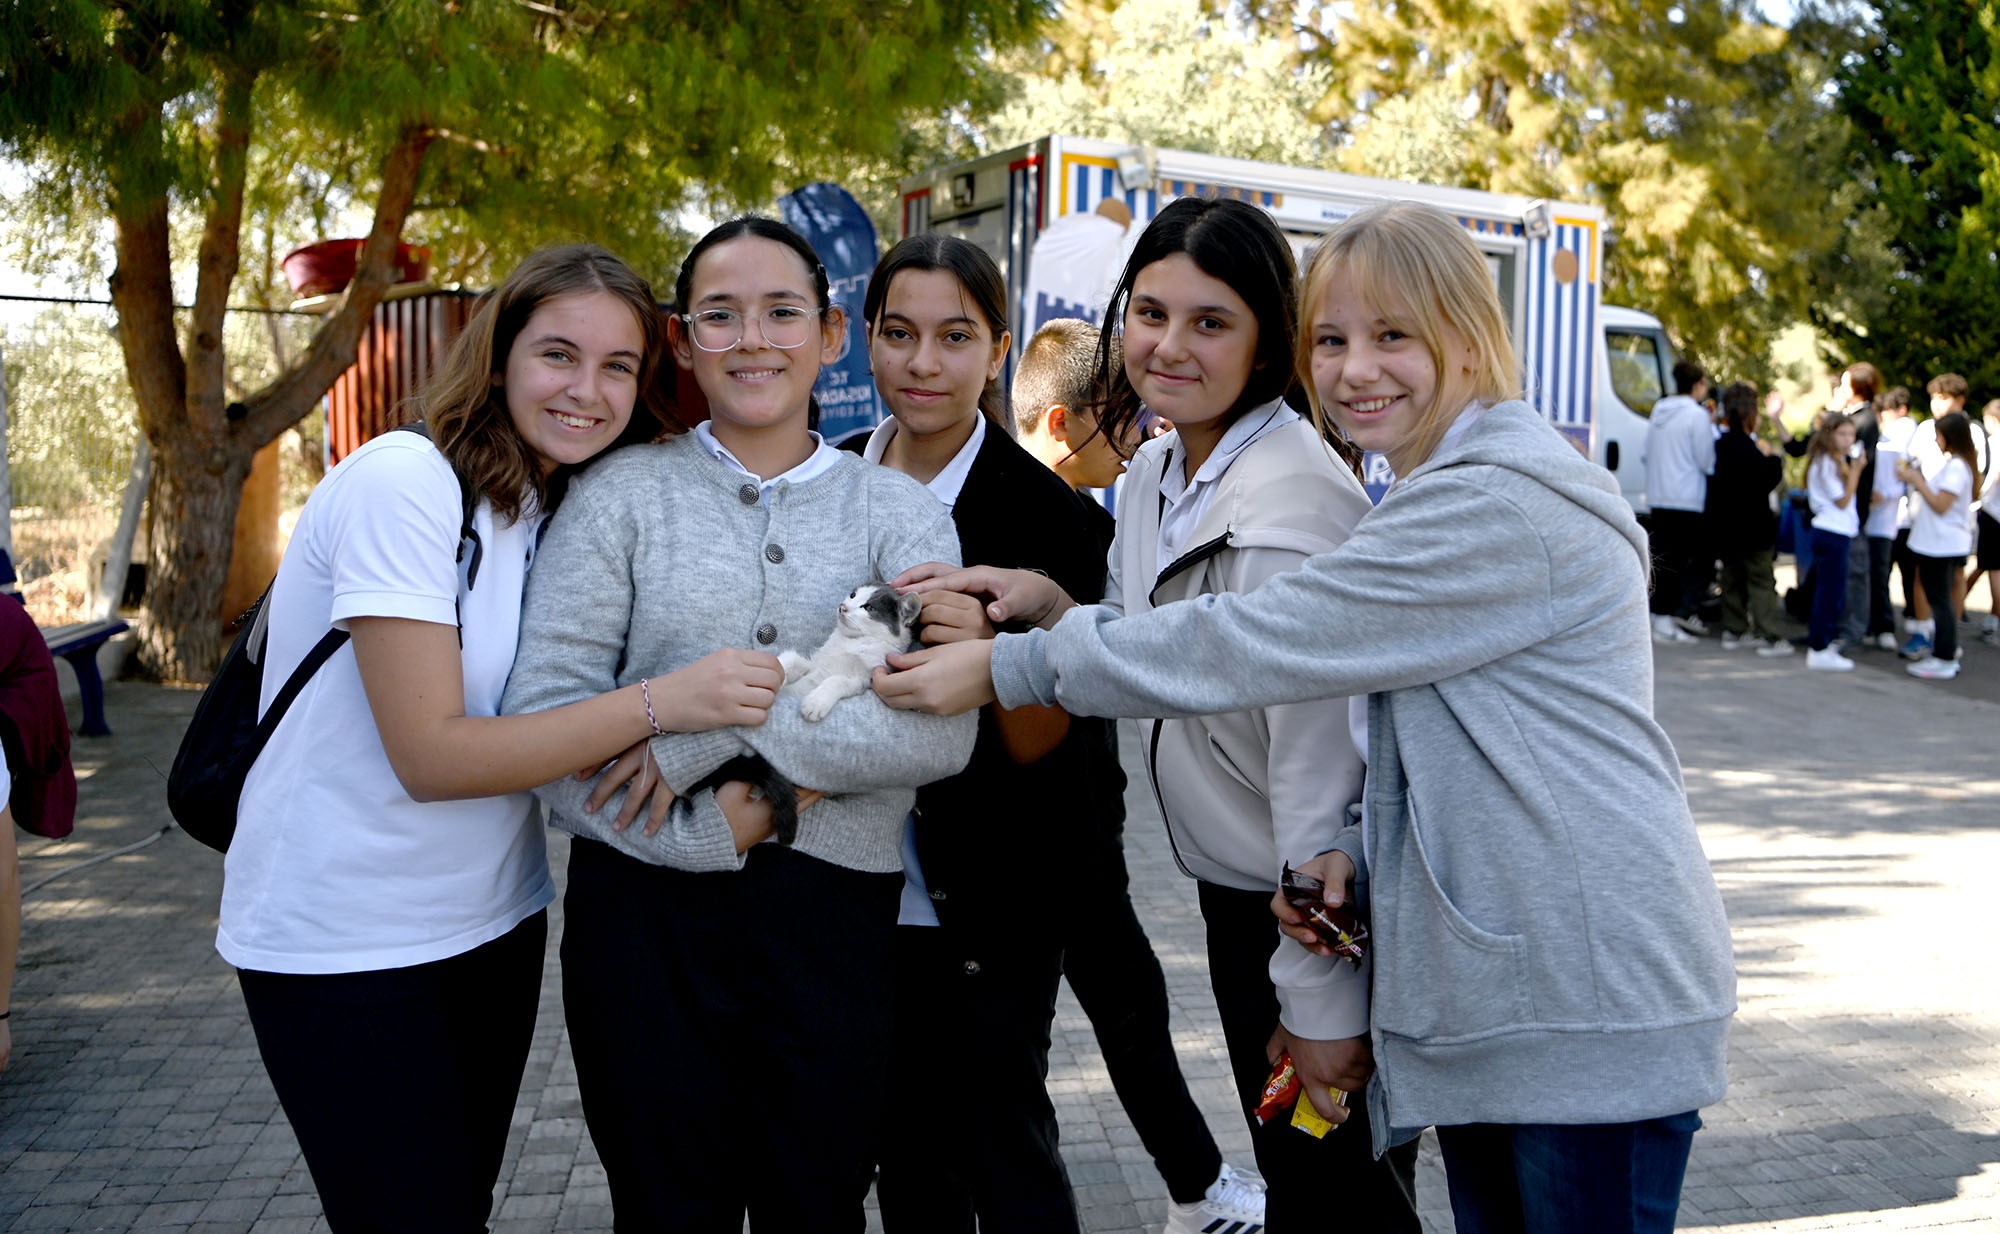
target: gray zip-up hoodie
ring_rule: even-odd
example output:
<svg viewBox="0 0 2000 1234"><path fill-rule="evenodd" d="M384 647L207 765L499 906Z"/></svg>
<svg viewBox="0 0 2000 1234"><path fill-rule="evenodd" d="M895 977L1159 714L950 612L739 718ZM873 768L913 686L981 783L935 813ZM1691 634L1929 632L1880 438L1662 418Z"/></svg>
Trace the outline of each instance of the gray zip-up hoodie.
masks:
<svg viewBox="0 0 2000 1234"><path fill-rule="evenodd" d="M1075 713L1126 716L1191 715L1370 692L1369 835L1350 827L1338 842L1362 871L1376 939L1371 1029L1378 1072L1368 1096L1380 1147L1430 1124L1624 1122L1698 1108L1722 1097L1734 975L1727 919L1688 809L1675 752L1652 716L1652 665L1645 582L1646 540L1608 474L1581 457L1526 403L1502 402L1402 480L1341 547L1246 594L1207 595L1124 620L1095 607L1068 613L1054 630L999 638L992 659L1001 705L1058 702Z"/></svg>

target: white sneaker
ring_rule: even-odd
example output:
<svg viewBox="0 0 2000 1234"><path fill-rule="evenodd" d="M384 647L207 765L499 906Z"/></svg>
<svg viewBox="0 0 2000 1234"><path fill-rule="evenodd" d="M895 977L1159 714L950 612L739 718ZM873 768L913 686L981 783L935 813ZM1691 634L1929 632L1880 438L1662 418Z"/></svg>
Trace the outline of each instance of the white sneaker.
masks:
<svg viewBox="0 0 2000 1234"><path fill-rule="evenodd" d="M1691 635L1698 636L1705 635L1710 628L1697 614L1673 618L1674 623L1681 629Z"/></svg>
<svg viewBox="0 0 2000 1234"><path fill-rule="evenodd" d="M1956 660L1946 661L1933 656L1907 665L1905 670L1913 677L1931 680L1947 680L1954 679L1960 671L1960 665Z"/></svg>
<svg viewBox="0 0 2000 1234"><path fill-rule="evenodd" d="M1873 637L1872 644L1875 648L1886 651L1897 652L1900 646L1894 632L1881 632Z"/></svg>
<svg viewBox="0 0 2000 1234"><path fill-rule="evenodd" d="M1170 1201L1163 1234L1260 1234L1264 1227L1265 1189L1261 1179L1238 1172L1225 1162L1219 1176L1200 1201L1184 1205Z"/></svg>
<svg viewBox="0 0 2000 1234"><path fill-rule="evenodd" d="M1733 651L1741 647L1758 645L1759 639L1729 633L1725 631L1720 637L1720 648L1725 651Z"/></svg>
<svg viewBox="0 0 2000 1234"><path fill-rule="evenodd" d="M1836 647L1830 646L1821 650L1808 650L1806 661L1807 667L1812 670L1842 672L1854 670L1855 662L1840 654Z"/></svg>
<svg viewBox="0 0 2000 1234"><path fill-rule="evenodd" d="M1681 629L1671 617L1655 616L1652 620L1652 633L1654 641L1661 643L1690 643L1695 641L1694 636Z"/></svg>
<svg viewBox="0 0 2000 1234"><path fill-rule="evenodd" d="M1761 657L1772 658L1794 655L1796 649L1792 643L1782 638L1772 638L1757 648L1756 654Z"/></svg>

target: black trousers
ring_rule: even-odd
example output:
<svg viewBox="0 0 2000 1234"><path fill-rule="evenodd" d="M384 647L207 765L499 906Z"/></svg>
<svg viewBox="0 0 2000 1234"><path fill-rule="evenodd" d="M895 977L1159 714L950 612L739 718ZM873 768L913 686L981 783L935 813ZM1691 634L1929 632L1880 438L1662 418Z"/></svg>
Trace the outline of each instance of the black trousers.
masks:
<svg viewBox="0 0 2000 1234"><path fill-rule="evenodd" d="M1057 1117L1046 1088L1050 1031L1061 968L1060 944L1028 928L972 946L948 925L897 928L898 972L896 1042L885 1101L888 1108L877 1192L883 1228L894 1234L1079 1234L1079 1218L1059 1149Z"/></svg>
<svg viewBox="0 0 2000 1234"><path fill-rule="evenodd" d="M403 968L330 975L301 975L239 970L239 982L265 1066L303 1151L330 1228L340 1234L457 1234L484 1231L533 1032L547 935L546 914L537 912L501 937L456 957Z"/></svg>
<svg viewBox="0 0 2000 1234"><path fill-rule="evenodd" d="M1964 557L1946 558L1932 557L1912 551L1911 555L1917 575L1932 606L1934 628L1932 656L1942 660L1953 660L1956 656L1958 648L1956 612L1952 599L1952 579L1963 567Z"/></svg>
<svg viewBox="0 0 2000 1234"><path fill-rule="evenodd" d="M1188 1204L1201 1198L1220 1173L1223 1158L1200 1109L1191 1096L1177 1058L1169 1024L1169 1006L1163 972L1131 902L1120 829L1084 842L1066 863L1070 887L1064 914L1064 973L1095 1034L1117 1096L1175 1201Z"/></svg>
<svg viewBox="0 0 2000 1234"><path fill-rule="evenodd" d="M566 1015L586 1122L607 1174L617 1230L626 1233L741 1234L745 1212L757 1231L859 1233L879 1147L893 1008L892 948L901 876L851 871L771 843L754 847L740 872L694 874L645 864L591 840L572 841L561 957ZM913 1078L913 1098L929 1109L942 1090L923 1072Z"/></svg>
<svg viewBox="0 0 2000 1234"><path fill-rule="evenodd" d="M1200 904L1207 932L1210 975L1238 1093L1251 1130L1258 1166L1267 1184L1267 1234L1300 1234L1337 1227L1376 1232L1418 1234L1422 1227L1413 1201L1417 1144L1414 1140L1374 1159L1365 1102L1352 1100L1348 1120L1319 1140L1279 1119L1259 1127L1253 1114L1272 1066L1265 1049L1280 1020L1277 995L1268 975L1268 960L1281 937L1270 909L1270 893L1246 891L1199 882Z"/></svg>
<svg viewBox="0 0 2000 1234"><path fill-rule="evenodd" d="M1689 594L1697 579L1696 565L1703 554L1705 537L1702 512L1655 508L1649 515L1651 553L1654 561L1653 587L1650 604L1650 612L1659 616L1683 616L1692 613L1694 598ZM1698 575L1705 580L1709 571L1702 569Z"/></svg>

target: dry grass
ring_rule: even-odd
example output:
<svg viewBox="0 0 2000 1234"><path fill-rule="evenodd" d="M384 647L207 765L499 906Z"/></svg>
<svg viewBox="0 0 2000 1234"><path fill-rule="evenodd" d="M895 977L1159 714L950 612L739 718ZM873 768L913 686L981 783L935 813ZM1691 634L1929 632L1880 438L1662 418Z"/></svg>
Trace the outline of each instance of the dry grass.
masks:
<svg viewBox="0 0 2000 1234"><path fill-rule="evenodd" d="M113 515L85 514L62 518L36 517L26 508L15 509L12 526L21 591L29 613L43 629L90 620L94 589L90 566L93 550L111 535L117 522Z"/></svg>

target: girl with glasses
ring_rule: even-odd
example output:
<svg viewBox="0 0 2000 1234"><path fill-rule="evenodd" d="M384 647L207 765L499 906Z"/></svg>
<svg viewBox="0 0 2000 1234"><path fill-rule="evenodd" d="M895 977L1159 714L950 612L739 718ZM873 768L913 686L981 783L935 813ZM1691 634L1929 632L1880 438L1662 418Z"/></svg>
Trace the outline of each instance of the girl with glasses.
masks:
<svg viewBox="0 0 2000 1234"><path fill-rule="evenodd" d="M754 1230L859 1232L890 1096L891 948L901 887L901 831L919 785L955 773L970 755L975 723L895 713L865 691L807 723L794 695L781 695L760 726L654 737L600 781L638 773L618 791L568 778L540 789L557 827L573 833L565 905L564 1000L585 1117L604 1165L619 1228L741 1234L746 1209ZM525 602L522 645L504 703L509 710L540 709L694 662L722 647L812 651L830 634L841 602L855 586L958 551L948 513L914 480L832 449L808 428L818 370L838 355L845 325L812 247L783 223L749 216L720 225L697 243L680 269L669 339L676 361L695 376L711 418L670 442L625 452L575 485L542 550L543 564ZM801 816L795 844L742 843L743 786L693 790L730 758L756 754L799 788L825 794ZM923 1059L910 1059L909 1101L935 1101ZM656 810L644 827L623 828L649 790Z"/></svg>

